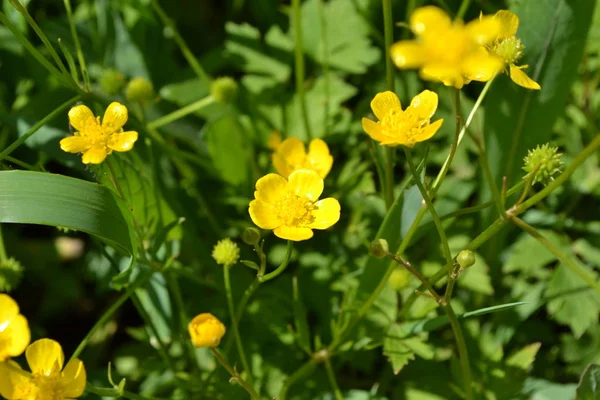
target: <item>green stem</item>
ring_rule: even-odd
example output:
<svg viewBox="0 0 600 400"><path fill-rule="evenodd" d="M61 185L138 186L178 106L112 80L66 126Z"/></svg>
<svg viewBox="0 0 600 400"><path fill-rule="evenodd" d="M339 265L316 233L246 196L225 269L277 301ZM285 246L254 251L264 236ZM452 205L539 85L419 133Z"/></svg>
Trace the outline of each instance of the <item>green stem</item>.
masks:
<svg viewBox="0 0 600 400"><path fill-rule="evenodd" d="M325 97L324 112L324 130L325 128L324 136L327 136L329 132L329 121L330 99L330 89L329 66L329 49L327 35L327 24L325 14L324 0L318 0L318 8L321 31L322 55L322 61L324 84Z"/></svg>
<svg viewBox="0 0 600 400"><path fill-rule="evenodd" d="M82 75L86 91L90 91L91 88L89 76L87 70L85 59L76 29L72 12L72 9L70 0L64 0L64 3L70 27L71 34L74 42L77 57L79 62Z"/></svg>
<svg viewBox="0 0 600 400"><path fill-rule="evenodd" d="M251 397L251 398L255 400L259 400L260 396L256 392L246 381L244 381L236 370L230 366L221 353L215 348L211 348L212 352L219 363L229 372L232 377L230 381L233 381L237 383L245 389Z"/></svg>
<svg viewBox="0 0 600 400"><path fill-rule="evenodd" d="M287 379L284 383L280 392L278 400L286 400L287 394L293 384L298 380L302 378L306 375L312 371L318 362L315 358L311 358L291 375Z"/></svg>
<svg viewBox="0 0 600 400"><path fill-rule="evenodd" d="M422 282L422 284L429 292L438 304L442 304L442 299L437 292L424 276L413 267L409 262L405 260L400 257L388 252L386 256L401 265Z"/></svg>
<svg viewBox="0 0 600 400"><path fill-rule="evenodd" d="M179 47L184 57L192 69L201 81L205 81L209 82L211 79L209 75L205 71L195 57L177 30L175 25L160 6L158 0L152 0L152 6L164 25L166 25L170 30L173 36L173 38Z"/></svg>
<svg viewBox="0 0 600 400"><path fill-rule="evenodd" d="M537 240L549 250L553 254L574 273L587 283L591 287L599 293L600 293L600 283L595 280L592 274L570 258L533 227L516 216L512 216L511 219L516 225L525 231Z"/></svg>
<svg viewBox="0 0 600 400"><path fill-rule="evenodd" d="M59 38L58 41L59 46L63 55L67 61L71 75L75 83L79 85L79 74L77 70L77 68L72 55L68 48L69 47L64 46L61 38Z"/></svg>
<svg viewBox="0 0 600 400"><path fill-rule="evenodd" d="M195 354L195 349L187 336L183 336L187 334L187 326L189 319L185 310L186 310L180 286L178 280L177 273L173 271L169 271L168 277L170 290L173 295L176 306L178 310L178 315L179 323L182 335L181 340L186 348L192 362L199 371L201 368L198 359Z"/></svg>
<svg viewBox="0 0 600 400"><path fill-rule="evenodd" d="M271 272L263 276L257 276L258 280L262 283L273 279L280 275L287 267L290 260L293 247L293 242L289 239L287 245L286 254L284 260L278 267L278 268Z"/></svg>
<svg viewBox="0 0 600 400"><path fill-rule="evenodd" d="M459 20L463 19L464 16L470 4L471 0L463 0L459 9L459 10L456 15L456 19Z"/></svg>
<svg viewBox="0 0 600 400"><path fill-rule="evenodd" d="M2 226L0 223L0 262L6 262L8 258L7 255L5 247L3 235L2 230Z"/></svg>
<svg viewBox="0 0 600 400"><path fill-rule="evenodd" d="M5 149L0 153L0 161L10 154L30 137L46 124L60 114L61 114L69 107L74 103L80 99L80 96L75 96L61 105L37 123L22 136Z"/></svg>
<svg viewBox="0 0 600 400"><path fill-rule="evenodd" d="M87 383L85 389L86 392L89 393L104 397L123 398L133 400L159 400L158 398L152 397L146 397L130 392L126 391L122 391L117 388L99 388Z"/></svg>
<svg viewBox="0 0 600 400"><path fill-rule="evenodd" d="M301 109L306 135L309 140L312 139L312 135L306 102L304 85L305 73L305 62L303 52L303 44L301 20L301 11L300 4L301 0L292 0L292 9L295 44L295 69L296 91L299 97Z"/></svg>
<svg viewBox="0 0 600 400"><path fill-rule="evenodd" d="M384 33L385 47L384 51L386 63L386 86L389 91L395 92L394 72L392 60L389 54L389 49L392 45L393 41L393 20L391 0L382 0L384 27ZM384 198L386 203L387 209L390 209L393 203L394 175L394 163L395 149L392 147L386 146L386 165Z"/></svg>
<svg viewBox="0 0 600 400"><path fill-rule="evenodd" d="M261 282L257 277L245 291L237 306L236 319L236 324L240 324L239 323L245 311L247 303L252 296L258 288L260 286ZM231 335L228 335L226 339L225 343L223 347L223 352L227 355L231 347L232 341L233 340Z"/></svg>
<svg viewBox="0 0 600 400"><path fill-rule="evenodd" d="M326 358L324 362L328 377L329 380L332 388L334 392L335 399L338 400L344 400L342 393L337 383L337 382L334 371L331 364L330 358Z"/></svg>
<svg viewBox="0 0 600 400"><path fill-rule="evenodd" d="M462 330L462 329L455 313L450 303L443 306L447 315L453 331L457 345L465 392L465 398L468 400L473 400L472 381L471 372L466 344Z"/></svg>
<svg viewBox="0 0 600 400"><path fill-rule="evenodd" d="M492 193L493 199L496 206L498 212L500 216L503 216L505 212L503 205L504 202L502 197L493 177L489 164L486 151L483 144L479 138L473 136L473 140L477 146L479 151L479 156L480 164L483 170L484 174L489 186Z"/></svg>
<svg viewBox="0 0 600 400"><path fill-rule="evenodd" d="M196 112L205 107L215 102L213 96L210 95L206 97L188 105L162 117L147 124L148 129L156 129L188 115L192 113Z"/></svg>
<svg viewBox="0 0 600 400"><path fill-rule="evenodd" d="M238 323L234 307L234 304L231 286L229 269L231 268L231 265L227 264L223 266L224 276L224 281L227 300L233 333L235 340L238 353L243 367L246 372L249 385L252 385L252 372L247 361L241 338L238 327Z"/></svg>

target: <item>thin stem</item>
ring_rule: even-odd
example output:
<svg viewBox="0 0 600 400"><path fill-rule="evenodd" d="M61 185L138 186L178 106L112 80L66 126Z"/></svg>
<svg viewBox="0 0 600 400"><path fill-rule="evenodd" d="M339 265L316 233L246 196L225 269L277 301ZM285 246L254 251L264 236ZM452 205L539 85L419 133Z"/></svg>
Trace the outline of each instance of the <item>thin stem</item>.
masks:
<svg viewBox="0 0 600 400"><path fill-rule="evenodd" d="M1 223L0 226L0 262L6 262L8 258L7 255L5 247Z"/></svg>
<svg viewBox="0 0 600 400"><path fill-rule="evenodd" d="M161 117L147 124L148 129L156 129L160 127L168 124L174 121L184 117L192 113L196 112L205 107L215 102L212 94L206 97L188 105L177 110L171 113Z"/></svg>
<svg viewBox="0 0 600 400"><path fill-rule="evenodd" d="M404 260L400 257L388 252L386 256L401 265L405 268L412 274L419 279L424 287L425 287L437 303L441 305L443 300L437 292L424 276L414 268L408 261Z"/></svg>
<svg viewBox="0 0 600 400"><path fill-rule="evenodd" d="M246 306L249 300L258 288L260 286L261 282L257 277L245 291L237 306L236 318L236 322L238 325L246 309ZM225 354L228 354L232 341L232 336L229 334L223 347Z"/></svg>
<svg viewBox="0 0 600 400"><path fill-rule="evenodd" d="M277 269L263 276L259 276L257 277L261 282L265 282L275 278L281 274L287 267L290 260L293 247L293 243L290 239L288 241L285 258L283 262L279 265Z"/></svg>
<svg viewBox="0 0 600 400"><path fill-rule="evenodd" d="M74 42L77 57L79 62L82 75L86 91L90 91L91 87L89 77L87 70L85 59L76 29L75 27L71 4L70 0L64 0L64 3L70 27L71 34Z"/></svg>
<svg viewBox="0 0 600 400"><path fill-rule="evenodd" d="M456 20L462 20L470 4L471 0L463 0L459 9L459 10L456 15Z"/></svg>
<svg viewBox="0 0 600 400"><path fill-rule="evenodd" d="M504 216L505 210L503 207L503 199L493 178L484 146L480 139L472 135L473 142L478 146L479 154L480 164L483 170L484 174L489 186L492 193L494 202L496 206L498 212L500 216Z"/></svg>
<svg viewBox="0 0 600 400"><path fill-rule="evenodd" d="M231 268L231 265L227 264L223 266L224 276L224 281L226 293L227 300L233 333L235 340L238 353L243 367L247 374L248 383L252 386L252 372L247 361L238 327L238 323L235 311L231 286L229 269Z"/></svg>
<svg viewBox="0 0 600 400"><path fill-rule="evenodd" d="M80 96L75 96L61 105L37 123L22 136L16 140L9 146L0 153L0 161L10 154L17 148L22 144L31 136L35 133L42 127L64 111L74 103L80 99Z"/></svg>
<svg viewBox="0 0 600 400"><path fill-rule="evenodd" d="M330 88L329 65L329 49L327 35L327 22L325 16L324 0L318 0L318 8L321 31L322 55L322 61L324 85L325 96L324 113L324 130L325 128L324 136L327 136L329 132L329 121L330 99Z"/></svg>
<svg viewBox="0 0 600 400"><path fill-rule="evenodd" d="M326 358L324 362L328 377L329 380L332 388L334 392L335 399L338 400L342 400L344 399L341 391L337 383L337 382L334 371L331 364L330 357Z"/></svg>
<svg viewBox="0 0 600 400"><path fill-rule="evenodd" d="M63 55L67 61L71 75L76 84L79 84L79 74L73 57L71 53L67 47L63 45L63 42L61 38L59 38L58 41L59 46Z"/></svg>
<svg viewBox="0 0 600 400"><path fill-rule="evenodd" d="M453 331L455 338L458 350L465 392L465 396L467 400L472 400L473 398L471 372L466 344L461 326L455 313L450 303L448 303L443 307L447 315Z"/></svg>
<svg viewBox="0 0 600 400"><path fill-rule="evenodd" d="M445 304L449 304L451 299L452 294L456 283L456 280L452 274L451 274L448 281L445 292L444 296L443 301Z"/></svg>
<svg viewBox="0 0 600 400"><path fill-rule="evenodd" d="M391 0L382 0L383 11L384 29L385 48L384 51L386 63L386 82L387 90L394 92L395 91L394 72L392 60L389 54L389 49L392 45L393 41L393 20ZM390 209L393 203L394 175L394 164L395 148L386 146L385 186L384 197L386 203L387 209Z"/></svg>
<svg viewBox="0 0 600 400"><path fill-rule="evenodd" d="M85 389L86 392L89 393L104 397L123 398L133 400L159 400L158 398L152 397L145 397L131 392L119 390L118 388L99 388L87 383Z"/></svg>
<svg viewBox="0 0 600 400"><path fill-rule="evenodd" d="M172 293L178 310L179 324L182 333L187 333L187 324L189 319L185 310L185 305L176 273L176 272L169 271L168 278L171 293ZM198 359L195 354L195 349L190 340L187 340L187 337L182 337L181 340L184 344L192 361L198 370L201 368L198 363Z"/></svg>
<svg viewBox="0 0 600 400"><path fill-rule="evenodd" d="M312 139L312 135L305 96L304 82L305 76L305 62L303 52L303 44L301 20L301 10L300 6L301 0L292 0L292 11L294 32L295 44L295 71L296 91L299 97L301 109L306 135L309 140Z"/></svg>
<svg viewBox="0 0 600 400"><path fill-rule="evenodd" d="M244 381L236 370L230 366L221 353L215 348L211 348L212 352L219 363L229 372L232 377L231 380L237 383L245 389L250 395L252 399L259 400L260 396L256 392L246 381Z"/></svg>
<svg viewBox="0 0 600 400"><path fill-rule="evenodd" d="M591 287L599 293L600 293L600 285L589 272L582 267L565 254L557 247L542 235L539 231L516 216L512 216L510 220L537 240L549 250L553 254L574 273L578 275L583 280Z"/></svg>
<svg viewBox="0 0 600 400"><path fill-rule="evenodd" d="M175 41L179 47L184 57L197 76L203 81L210 81L211 79L209 75L205 71L195 57L177 30L175 25L160 6L158 0L152 0L152 5L155 11L163 23L165 25L169 28Z"/></svg>
<svg viewBox="0 0 600 400"><path fill-rule="evenodd" d="M315 358L311 358L291 375L285 381L280 392L278 400L285 400L288 392L293 384L300 379L312 371L318 362Z"/></svg>

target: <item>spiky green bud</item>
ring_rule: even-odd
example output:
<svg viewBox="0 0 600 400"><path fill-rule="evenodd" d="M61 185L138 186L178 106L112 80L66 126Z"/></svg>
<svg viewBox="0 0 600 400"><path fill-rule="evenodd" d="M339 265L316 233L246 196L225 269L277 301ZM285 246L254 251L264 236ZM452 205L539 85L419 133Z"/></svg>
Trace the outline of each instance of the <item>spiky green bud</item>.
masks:
<svg viewBox="0 0 600 400"><path fill-rule="evenodd" d="M553 181L555 176L561 173L563 164L561 160L562 153L558 153L558 147L551 147L548 143L541 146L538 145L534 150L529 150L527 155L524 159L525 164L523 168L528 174L523 179L528 179L532 173L534 174L532 184L539 182L543 184L544 186Z"/></svg>
<svg viewBox="0 0 600 400"><path fill-rule="evenodd" d="M10 258L5 261L0 263L0 292L10 292L18 287L22 277L24 267L14 258Z"/></svg>
<svg viewBox="0 0 600 400"><path fill-rule="evenodd" d="M228 238L226 238L217 242L212 251L212 256L218 264L225 265L230 265L234 264L238 261L239 257L239 249L238 245Z"/></svg>

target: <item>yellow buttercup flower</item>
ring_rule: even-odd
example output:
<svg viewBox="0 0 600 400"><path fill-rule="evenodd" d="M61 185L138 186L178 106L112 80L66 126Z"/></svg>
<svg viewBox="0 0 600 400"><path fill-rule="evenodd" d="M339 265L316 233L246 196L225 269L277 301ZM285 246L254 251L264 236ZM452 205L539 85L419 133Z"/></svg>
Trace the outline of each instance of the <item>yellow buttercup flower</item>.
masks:
<svg viewBox="0 0 600 400"><path fill-rule="evenodd" d="M423 79L443 82L447 86L459 88L473 80L480 81L487 81L493 78L503 67L502 60L488 51L484 46L492 44L500 29L500 22L492 16L484 16L479 19L465 24L461 21L452 21L448 15L440 8L433 6L425 6L415 10L410 18L410 28L418 39L400 41L391 46L390 54L395 65L401 69L409 69L420 68L420 74Z"/></svg>
<svg viewBox="0 0 600 400"><path fill-rule="evenodd" d="M63 151L71 153L83 153L82 162L86 164L101 164L112 151L123 152L131 150L138 137L138 133L134 131L123 132L123 127L127 121L128 117L127 107L114 101L107 108L101 123L100 117L95 117L92 111L85 105L79 105L71 108L68 114L70 123L77 131L74 136L62 139L60 145Z"/></svg>
<svg viewBox="0 0 600 400"><path fill-rule="evenodd" d="M306 240L313 236L313 229L327 229L336 223L340 217L340 203L334 198L318 200L324 189L324 181L315 170L299 169L290 174L288 179L276 174L269 174L259 179L256 184L255 199L249 203L249 211L252 221L262 229L274 230L275 235L281 238L296 241Z"/></svg>
<svg viewBox="0 0 600 400"><path fill-rule="evenodd" d="M294 171L300 169L311 169L317 172L321 178L325 178L331 169L333 162L333 158L326 143L320 139L313 139L309 145L309 152L307 153L303 142L297 138L287 138L279 145L272 156L273 164L277 173L287 178Z"/></svg>
<svg viewBox="0 0 600 400"><path fill-rule="evenodd" d="M209 347L213 348L218 346L222 337L223 337L226 332L226 328L222 322L210 313L202 313L193 318L193 320L188 324L188 329L192 344L196 347Z"/></svg>
<svg viewBox="0 0 600 400"><path fill-rule="evenodd" d="M500 10L494 15L494 19L500 23L500 30L492 45L490 46L490 50L504 61L504 65L509 67L509 74L511 79L517 84L528 89L539 90L541 89L540 85L528 76L523 70L528 67L527 65L519 66L516 65L523 55L523 51L525 47L520 39L515 36L519 26L519 19L517 15L507 10Z"/></svg>
<svg viewBox="0 0 600 400"><path fill-rule="evenodd" d="M21 369L19 365L13 362L0 364L0 395L11 400L52 400L75 399L83 394L86 384L86 372L82 361L78 359L71 359L63 370L64 355L60 344L50 339L41 339L28 346L26 352L26 358L31 371L31 375Z"/></svg>
<svg viewBox="0 0 600 400"><path fill-rule="evenodd" d="M282 141L281 139L281 135L278 131L274 130L275 131L271 132L267 140L267 148L272 149L270 150L275 150L278 148Z"/></svg>
<svg viewBox="0 0 600 400"><path fill-rule="evenodd" d="M30 332L27 320L24 316L20 314L18 304L9 296L5 294L0 294L0 363L11 357L16 357L23 353L29 344L30 340Z"/></svg>
<svg viewBox="0 0 600 400"><path fill-rule="evenodd" d="M401 145L412 147L417 143L430 139L438 130L443 122L442 118L430 124L430 119L436 111L438 103L438 97L436 93L425 90L412 99L410 106L402 110L400 101L395 93L388 91L377 94L371 102L371 110L380 121L376 122L366 118L362 118L362 125L367 134L382 145L394 146Z"/></svg>

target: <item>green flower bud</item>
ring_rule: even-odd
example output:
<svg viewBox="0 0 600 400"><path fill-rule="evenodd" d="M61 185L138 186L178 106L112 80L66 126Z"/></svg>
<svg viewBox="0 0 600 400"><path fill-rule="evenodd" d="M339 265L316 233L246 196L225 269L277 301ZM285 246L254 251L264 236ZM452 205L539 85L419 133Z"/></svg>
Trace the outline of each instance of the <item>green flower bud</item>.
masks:
<svg viewBox="0 0 600 400"><path fill-rule="evenodd" d="M523 178L525 179L529 178L531 174L534 174L532 184L539 182L545 185L553 181L555 176L561 173L563 164L561 160L562 153L558 153L558 147L551 147L548 143L541 146L538 145L534 150L529 150L527 155L524 159L525 166L522 169L529 173Z"/></svg>
<svg viewBox="0 0 600 400"><path fill-rule="evenodd" d="M153 84L146 79L142 77L136 77L131 80L128 84L126 88L126 97L128 101L144 103L152 98L153 92Z"/></svg>
<svg viewBox="0 0 600 400"><path fill-rule="evenodd" d="M234 264L238 261L239 257L239 249L238 245L228 238L226 238L217 242L212 251L212 256L218 264L224 265L226 264L230 265Z"/></svg>
<svg viewBox="0 0 600 400"><path fill-rule="evenodd" d="M238 86L235 80L229 77L222 77L214 80L210 88L210 92L216 102L224 104L230 104L234 102L237 96L237 92Z"/></svg>
<svg viewBox="0 0 600 400"><path fill-rule="evenodd" d="M252 227L248 227L243 231L242 235L242 239L246 244L251 245L256 245L259 243L261 236L260 231L256 228Z"/></svg>
<svg viewBox="0 0 600 400"><path fill-rule="evenodd" d="M465 269L470 267L475 264L476 260L475 254L470 250L463 250L458 254L457 259L457 261L461 268L461 269Z"/></svg>
<svg viewBox="0 0 600 400"><path fill-rule="evenodd" d="M0 263L0 292L10 292L18 287L22 277L24 267L14 258L10 258L5 261Z"/></svg>
<svg viewBox="0 0 600 400"><path fill-rule="evenodd" d="M118 93L122 89L125 84L125 79L124 75L120 72L116 70L112 69L106 69L102 74L99 80L99 85L103 91L110 95L114 95Z"/></svg>
<svg viewBox="0 0 600 400"><path fill-rule="evenodd" d="M396 267L392 272L388 280L388 284L395 290L399 291L407 287L410 281L411 275L409 271L402 267Z"/></svg>
<svg viewBox="0 0 600 400"><path fill-rule="evenodd" d="M386 256L388 254L389 250L389 246L387 240L383 239L375 239L371 244L371 248L370 248L372 255L376 257L377 258L382 258Z"/></svg>

